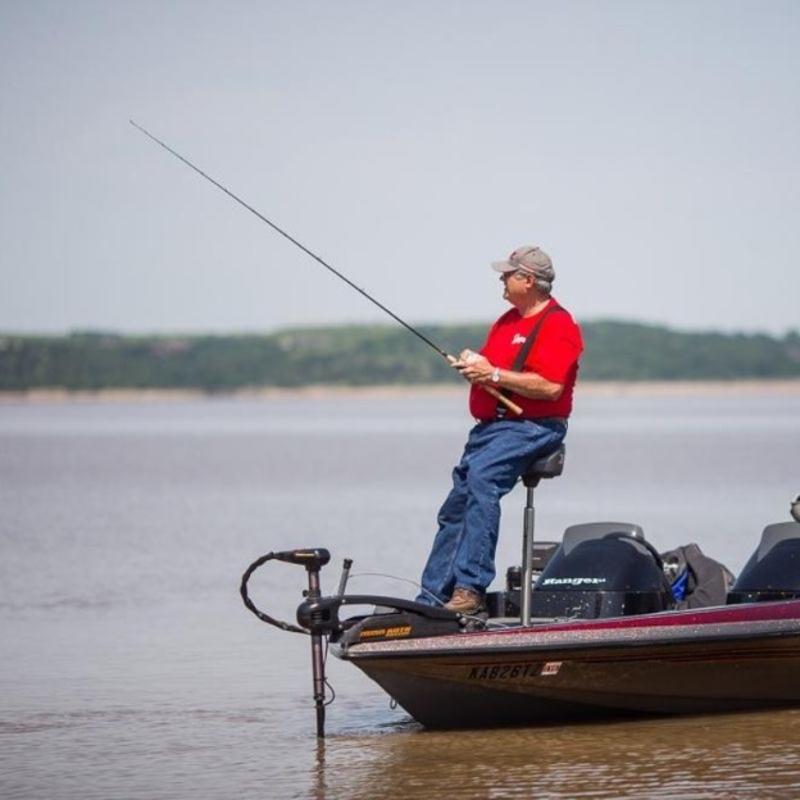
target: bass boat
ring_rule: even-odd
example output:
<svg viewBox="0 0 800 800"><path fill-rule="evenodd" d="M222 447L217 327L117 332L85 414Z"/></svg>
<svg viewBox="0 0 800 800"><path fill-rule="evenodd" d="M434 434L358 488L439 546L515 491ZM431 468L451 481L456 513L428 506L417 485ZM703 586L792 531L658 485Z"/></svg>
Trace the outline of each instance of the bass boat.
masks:
<svg viewBox="0 0 800 800"><path fill-rule="evenodd" d="M333 655L360 668L417 721L435 729L584 720L646 714L683 714L786 707L800 704L800 506L793 506L794 521L767 525L753 554L735 583L725 568L707 558L701 569L692 549L660 555L645 538L642 529L633 523L595 522L568 527L560 543L533 543L533 491L541 479L555 477L563 470L564 448L537 462L523 479L527 488L522 567L508 570L505 591L488 594L487 612L474 618L400 598L345 593L351 562L346 558L336 594L324 596L320 588L320 572L331 556L323 547L268 553L249 566L242 579L241 594L245 605L262 620L287 631L310 634L318 737L324 735L326 690L324 654L328 644ZM297 624L285 623L257 609L248 596L248 581L254 571L271 559L301 565L307 571L308 587L297 610ZM343 617L343 610L368 607L370 612Z"/></svg>

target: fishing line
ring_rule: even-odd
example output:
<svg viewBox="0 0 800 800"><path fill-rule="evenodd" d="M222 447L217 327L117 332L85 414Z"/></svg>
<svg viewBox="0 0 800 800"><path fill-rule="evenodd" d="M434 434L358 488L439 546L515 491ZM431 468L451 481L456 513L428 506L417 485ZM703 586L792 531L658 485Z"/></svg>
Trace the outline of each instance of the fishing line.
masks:
<svg viewBox="0 0 800 800"><path fill-rule="evenodd" d="M346 283L420 339L433 349L446 360L450 361L455 359L421 332L408 323L355 283L257 210L161 140L131 119L130 124L177 158L272 228L281 235Z"/></svg>
<svg viewBox="0 0 800 800"><path fill-rule="evenodd" d="M411 579L401 577L386 573L364 572L362 573L356 573L349 576L350 578L369 577L382 577L392 579L412 585L426 594L439 605L443 607L445 604L437 596L417 582Z"/></svg>
<svg viewBox="0 0 800 800"><path fill-rule="evenodd" d="M427 595L437 604L443 608L446 604L430 591L414 580L386 573L364 572L351 574L349 578L370 577L381 577L388 578L413 585ZM491 628L506 628L515 627L516 623L512 624L493 621ZM487 622L481 617L467 614L463 617L483 623Z"/></svg>

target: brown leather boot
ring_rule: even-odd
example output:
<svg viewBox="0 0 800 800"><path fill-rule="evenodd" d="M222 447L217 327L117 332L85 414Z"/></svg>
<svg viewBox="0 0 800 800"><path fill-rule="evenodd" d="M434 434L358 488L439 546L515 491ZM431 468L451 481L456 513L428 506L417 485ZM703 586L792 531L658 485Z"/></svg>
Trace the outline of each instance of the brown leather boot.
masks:
<svg viewBox="0 0 800 800"><path fill-rule="evenodd" d="M450 600L445 604L444 608L454 611L460 614L469 615L476 614L485 610L485 599L483 595L468 589L462 588L456 588Z"/></svg>

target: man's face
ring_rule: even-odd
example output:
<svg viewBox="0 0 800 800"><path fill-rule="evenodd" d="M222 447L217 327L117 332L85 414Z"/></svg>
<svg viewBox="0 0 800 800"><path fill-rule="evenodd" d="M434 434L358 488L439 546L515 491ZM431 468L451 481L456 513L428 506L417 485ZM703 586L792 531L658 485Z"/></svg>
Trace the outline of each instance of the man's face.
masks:
<svg viewBox="0 0 800 800"><path fill-rule="evenodd" d="M519 270L511 272L505 272L500 275L500 279L504 285L503 298L514 305L527 299L534 282L534 277L528 273Z"/></svg>

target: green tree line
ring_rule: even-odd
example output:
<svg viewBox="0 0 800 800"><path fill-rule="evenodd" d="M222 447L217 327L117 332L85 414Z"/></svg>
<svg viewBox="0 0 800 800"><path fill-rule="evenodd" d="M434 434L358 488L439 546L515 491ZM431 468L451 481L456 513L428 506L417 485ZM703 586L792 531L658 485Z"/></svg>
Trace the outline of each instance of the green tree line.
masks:
<svg viewBox="0 0 800 800"><path fill-rule="evenodd" d="M283 330L271 334L134 336L100 332L79 332L58 336L0 334L0 390L23 390L49 387L83 391L110 388L196 388L212 391L226 391L246 387L296 387L315 384L352 385L448 383L460 380L439 356L399 326L367 325ZM581 378L625 381L769 378L800 378L800 333L793 331L783 337L755 334L677 331L666 327L619 321L595 321L582 324L586 347L581 368ZM422 325L420 330L450 352L481 347L487 325Z"/></svg>

